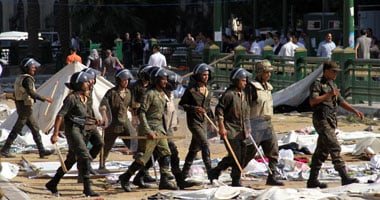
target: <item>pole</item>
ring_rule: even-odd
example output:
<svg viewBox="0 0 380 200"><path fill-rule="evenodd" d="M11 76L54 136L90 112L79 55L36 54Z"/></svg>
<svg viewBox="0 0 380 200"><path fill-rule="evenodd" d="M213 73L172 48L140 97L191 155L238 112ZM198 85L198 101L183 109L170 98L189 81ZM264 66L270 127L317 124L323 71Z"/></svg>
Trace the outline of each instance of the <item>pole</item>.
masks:
<svg viewBox="0 0 380 200"><path fill-rule="evenodd" d="M58 81L56 81L56 82L53 89L51 96L51 98L53 98L56 91L58 85ZM45 113L44 111L44 116L46 116L49 110L51 103L49 103L46 108Z"/></svg>
<svg viewBox="0 0 380 200"><path fill-rule="evenodd" d="M263 155L262 154L259 149L256 143L251 134L249 134L249 136L252 142L260 156L264 163L267 168L270 175L273 175L273 173L266 162Z"/></svg>
<svg viewBox="0 0 380 200"><path fill-rule="evenodd" d="M60 150L57 145L57 143L55 143L55 148L59 157L59 159L62 169L64 173L67 173L67 169L65 164L64 161L63 157Z"/></svg>
<svg viewBox="0 0 380 200"><path fill-rule="evenodd" d="M344 5L343 14L344 12L343 19L343 43L344 47L347 47L354 48L355 43L354 38L355 37L354 32L354 0L344 0Z"/></svg>
<svg viewBox="0 0 380 200"><path fill-rule="evenodd" d="M104 149L104 145L103 145L100 152L99 159L99 169L105 169L105 164ZM102 139L104 142L105 134L105 130L106 129L102 128Z"/></svg>
<svg viewBox="0 0 380 200"><path fill-rule="evenodd" d="M223 137L223 138L226 143L227 146L230 151L232 156L233 156L234 160L238 167L241 173L243 173L243 170L238 159L237 159L236 155L231 146L226 136ZM207 114L208 113L204 113L204 115L206 118L215 129L218 130L217 126L214 124Z"/></svg>

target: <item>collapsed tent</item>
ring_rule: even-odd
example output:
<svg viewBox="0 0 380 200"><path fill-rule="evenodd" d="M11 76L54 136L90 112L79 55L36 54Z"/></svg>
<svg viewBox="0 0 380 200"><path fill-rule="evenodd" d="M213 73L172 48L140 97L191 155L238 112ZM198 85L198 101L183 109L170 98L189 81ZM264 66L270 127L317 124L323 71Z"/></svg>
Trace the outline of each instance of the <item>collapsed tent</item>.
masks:
<svg viewBox="0 0 380 200"><path fill-rule="evenodd" d="M47 133L53 128L56 116L60 109L63 103L64 98L66 97L70 90L63 84L69 82L72 74L86 68L86 66L80 63L75 62L66 66L55 74L49 79L45 82L37 89L37 93L43 96L53 97L54 101L50 105L46 102L37 101L33 107L34 112L33 114L40 128L43 133ZM107 90L113 87L113 84L101 76L97 76L97 80L94 87L93 96L93 108L97 117L100 118L100 114L98 109L100 102ZM13 112L0 126L0 129L4 129L11 130L15 123L18 117L17 112ZM23 132L29 131L28 127L24 126ZM2 140L6 139L3 134L1 137Z"/></svg>
<svg viewBox="0 0 380 200"><path fill-rule="evenodd" d="M281 90L274 93L273 94L273 107L282 106L286 105L287 106L297 107L298 106L304 102L308 97L310 92L309 91L310 85L318 78L322 75L323 69L323 65L320 65L319 67L303 79Z"/></svg>
<svg viewBox="0 0 380 200"><path fill-rule="evenodd" d="M380 151L380 139L375 137L367 137L358 142L355 147L352 153L352 155L360 155L364 153L373 154L379 153Z"/></svg>

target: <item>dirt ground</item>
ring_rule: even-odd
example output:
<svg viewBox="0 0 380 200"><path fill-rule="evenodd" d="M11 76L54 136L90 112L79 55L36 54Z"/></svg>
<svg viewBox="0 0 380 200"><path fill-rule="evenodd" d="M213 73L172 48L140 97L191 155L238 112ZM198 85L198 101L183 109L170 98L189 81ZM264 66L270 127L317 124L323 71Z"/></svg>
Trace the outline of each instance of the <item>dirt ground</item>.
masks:
<svg viewBox="0 0 380 200"><path fill-rule="evenodd" d="M63 200L74 199L146 199L150 196L166 190L159 191L157 186L151 189L141 189L135 188L135 192L127 193L120 187L110 186L106 183L105 178L93 178L93 189L97 192L101 194L101 198L85 198L81 196L83 188L81 184L77 183L77 180L73 178L67 178L63 179L58 186L58 190L62 195L58 198L53 196L45 189L44 185L49 179L40 178L36 179L30 179L26 176L25 172L21 170L18 176L10 180L14 184L23 191L29 195L31 199L35 200L48 199L59 199ZM302 113L297 115L291 114L276 114L273 119L275 131L279 134L286 133L291 130L296 130L311 126L311 113ZM187 138L175 141L179 149L181 160L184 160L191 137L190 133L187 129L185 116L182 112L180 115L180 128L174 133L177 135L183 135ZM42 160L38 158L38 154L26 154L19 155L15 158L2 158L2 161L14 163L20 163L22 155L32 162L51 161L58 161L58 155L52 155L47 159ZM339 124L339 129L346 131L361 131L368 127L368 125L340 119ZM218 158L222 158L226 153L224 145L218 142L210 143L211 159ZM257 189L264 189L269 187L265 185L265 176L259 181L243 181L242 185ZM305 188L307 181L285 181L285 188ZM108 160L132 160L132 155L121 155L112 151ZM361 160L350 155L344 155L346 162L360 162ZM211 187L211 185L204 185L200 186L195 186L186 190L195 190L202 189L206 187ZM339 182L329 183L329 187L340 186ZM379 132L379 125L373 125L374 132Z"/></svg>

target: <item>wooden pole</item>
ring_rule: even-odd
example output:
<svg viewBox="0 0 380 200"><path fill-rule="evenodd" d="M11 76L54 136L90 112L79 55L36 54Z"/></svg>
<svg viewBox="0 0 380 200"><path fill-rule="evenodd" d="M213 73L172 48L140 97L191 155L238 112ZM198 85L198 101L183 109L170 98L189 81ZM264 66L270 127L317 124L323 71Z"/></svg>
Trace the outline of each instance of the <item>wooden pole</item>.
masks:
<svg viewBox="0 0 380 200"><path fill-rule="evenodd" d="M51 98L53 98L56 91L58 85L58 81L56 81L56 82L53 89L51 96ZM49 110L51 103L49 103L46 108L44 115L45 116L46 116Z"/></svg>

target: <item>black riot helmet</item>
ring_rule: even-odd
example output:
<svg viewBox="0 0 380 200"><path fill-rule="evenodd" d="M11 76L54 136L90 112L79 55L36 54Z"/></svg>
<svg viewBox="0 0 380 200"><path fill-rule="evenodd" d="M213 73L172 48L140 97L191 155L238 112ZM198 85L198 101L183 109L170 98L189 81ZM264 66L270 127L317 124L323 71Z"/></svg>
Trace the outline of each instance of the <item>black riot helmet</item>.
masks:
<svg viewBox="0 0 380 200"><path fill-rule="evenodd" d="M232 84L236 86L238 81L244 78L248 78L247 79L252 76L252 74L243 68L236 68L232 70L230 75L230 79L232 83Z"/></svg>
<svg viewBox="0 0 380 200"><path fill-rule="evenodd" d="M96 84L96 77L101 74L101 72L95 69L91 68L86 68L82 70L82 71L93 75L94 77L94 84Z"/></svg>
<svg viewBox="0 0 380 200"><path fill-rule="evenodd" d="M157 67L153 69L152 70L150 73L150 83L153 85L157 85L161 79L166 78L164 77L168 78L169 76L168 70L164 69L166 68Z"/></svg>
<svg viewBox="0 0 380 200"><path fill-rule="evenodd" d="M23 73L27 73L29 72L29 68L33 65L37 68L41 66L41 64L33 58L31 57L26 57L20 62L19 66Z"/></svg>
<svg viewBox="0 0 380 200"><path fill-rule="evenodd" d="M169 75L168 76L168 82L166 86L166 89L170 91L172 91L176 89L178 85L182 82L182 76L181 76L174 72L169 70L167 70Z"/></svg>
<svg viewBox="0 0 380 200"><path fill-rule="evenodd" d="M211 80L212 76L212 72L214 72L214 68L211 66L206 64L206 63L203 63L196 65L193 70L193 74L196 81L200 81L201 79L202 74L206 71L209 71L209 76L208 80Z"/></svg>
<svg viewBox="0 0 380 200"><path fill-rule="evenodd" d="M75 90L73 91L78 91L82 90L82 86L85 82L89 82L92 79L94 79L94 76L91 74L81 71L73 74L70 79L70 83L65 83L66 86L70 89Z"/></svg>
<svg viewBox="0 0 380 200"><path fill-rule="evenodd" d="M152 69L156 68L156 67L149 65L142 65L139 69L137 75L138 79L142 80L143 81L150 81L150 73Z"/></svg>
<svg viewBox="0 0 380 200"><path fill-rule="evenodd" d="M128 69L122 69L118 70L115 74L115 79L117 84L120 84L120 81L127 79L130 81L130 80L134 79L133 75L131 73Z"/></svg>

